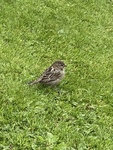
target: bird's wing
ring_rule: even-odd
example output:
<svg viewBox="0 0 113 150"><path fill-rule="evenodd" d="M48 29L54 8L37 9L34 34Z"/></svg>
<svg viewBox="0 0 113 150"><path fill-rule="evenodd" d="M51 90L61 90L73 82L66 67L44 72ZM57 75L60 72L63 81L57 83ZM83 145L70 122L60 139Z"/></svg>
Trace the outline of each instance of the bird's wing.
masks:
<svg viewBox="0 0 113 150"><path fill-rule="evenodd" d="M46 70L45 71L39 79L38 81L42 83L47 83L57 80L59 77L60 79L61 74L59 70L57 70L52 67L51 67Z"/></svg>

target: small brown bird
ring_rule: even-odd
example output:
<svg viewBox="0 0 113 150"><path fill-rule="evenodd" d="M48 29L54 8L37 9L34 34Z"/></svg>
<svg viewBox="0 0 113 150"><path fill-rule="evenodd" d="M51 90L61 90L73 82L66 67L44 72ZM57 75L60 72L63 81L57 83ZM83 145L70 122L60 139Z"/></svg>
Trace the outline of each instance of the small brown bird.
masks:
<svg viewBox="0 0 113 150"><path fill-rule="evenodd" d="M60 60L56 61L49 67L49 68L45 70L43 74L37 79L28 83L28 84L32 85L38 83L42 83L42 84L54 86L57 85L64 76L65 74L65 69L66 65Z"/></svg>

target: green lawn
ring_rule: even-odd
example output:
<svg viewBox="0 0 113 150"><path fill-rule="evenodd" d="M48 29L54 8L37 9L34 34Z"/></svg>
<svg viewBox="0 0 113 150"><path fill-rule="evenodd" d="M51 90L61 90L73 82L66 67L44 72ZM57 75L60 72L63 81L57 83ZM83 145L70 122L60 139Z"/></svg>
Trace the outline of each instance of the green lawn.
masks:
<svg viewBox="0 0 113 150"><path fill-rule="evenodd" d="M113 150L113 1L111 0L0 0L0 39L1 73L1 96L0 119L0 149L3 150ZM59 93L54 89L40 85L36 86L28 86L26 83L40 76L44 69L53 63L54 61L59 59L64 61L67 65L65 78L57 88L60 92Z"/></svg>

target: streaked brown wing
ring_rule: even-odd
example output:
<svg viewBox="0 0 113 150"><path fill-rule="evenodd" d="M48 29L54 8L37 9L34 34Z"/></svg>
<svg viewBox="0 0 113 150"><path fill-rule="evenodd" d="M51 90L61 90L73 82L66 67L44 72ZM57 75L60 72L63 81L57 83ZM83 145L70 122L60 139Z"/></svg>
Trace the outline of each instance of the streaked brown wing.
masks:
<svg viewBox="0 0 113 150"><path fill-rule="evenodd" d="M44 73L39 79L39 82L42 83L47 83L57 80L59 77L60 79L61 74L59 70L57 70L52 67L51 67L47 69Z"/></svg>

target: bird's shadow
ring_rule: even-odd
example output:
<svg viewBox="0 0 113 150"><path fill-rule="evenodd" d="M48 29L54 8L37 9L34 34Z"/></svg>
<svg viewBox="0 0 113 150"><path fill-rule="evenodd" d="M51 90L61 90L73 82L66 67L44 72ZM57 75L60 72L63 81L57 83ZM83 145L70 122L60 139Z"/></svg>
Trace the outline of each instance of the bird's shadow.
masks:
<svg viewBox="0 0 113 150"><path fill-rule="evenodd" d="M36 93L40 95L44 95L48 97L49 99L49 101L54 102L61 101L65 103L67 102L68 103L75 107L73 104L71 100L68 100L67 95L69 95L69 93L71 93L66 87L65 85L64 87L64 84L68 84L68 82L66 82L62 84L58 84L58 85L53 87L52 85L52 87L47 85L39 84L33 85L29 85L29 87L33 93L34 90Z"/></svg>
<svg viewBox="0 0 113 150"><path fill-rule="evenodd" d="M31 89L31 88L35 90L39 93L41 93L45 95L54 94L58 94L59 96L66 92L67 93L64 88L65 87L61 87L63 86L59 84L57 86L53 86L41 84L38 84L34 85L28 85L30 89Z"/></svg>
<svg viewBox="0 0 113 150"><path fill-rule="evenodd" d="M36 90L41 93L42 93L43 90L43 93L46 93L44 94L49 93L55 90L55 87L47 86L49 85L40 84L36 84L34 85L27 85L30 87L28 88L32 88Z"/></svg>

